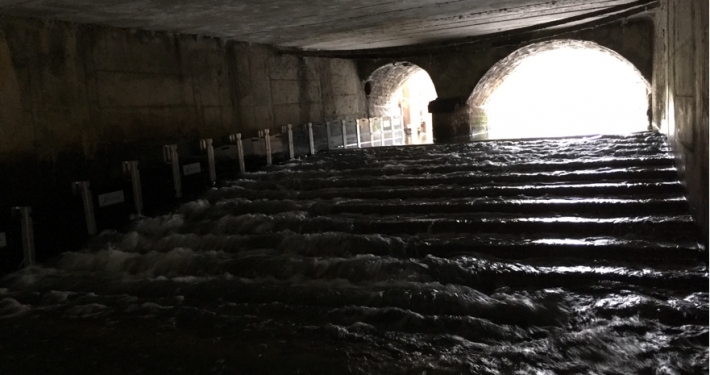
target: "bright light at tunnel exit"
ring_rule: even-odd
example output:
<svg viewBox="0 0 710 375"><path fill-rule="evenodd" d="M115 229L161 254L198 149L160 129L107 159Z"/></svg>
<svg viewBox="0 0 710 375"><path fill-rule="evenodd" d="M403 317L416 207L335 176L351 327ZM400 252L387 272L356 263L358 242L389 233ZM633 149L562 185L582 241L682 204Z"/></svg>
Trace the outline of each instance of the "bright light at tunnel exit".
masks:
<svg viewBox="0 0 710 375"><path fill-rule="evenodd" d="M631 64L605 52L591 49L559 48L528 57L519 64L490 96L483 107L487 117L489 139L569 136L576 135L629 133L646 130L648 126L647 111L647 84L640 74Z"/></svg>

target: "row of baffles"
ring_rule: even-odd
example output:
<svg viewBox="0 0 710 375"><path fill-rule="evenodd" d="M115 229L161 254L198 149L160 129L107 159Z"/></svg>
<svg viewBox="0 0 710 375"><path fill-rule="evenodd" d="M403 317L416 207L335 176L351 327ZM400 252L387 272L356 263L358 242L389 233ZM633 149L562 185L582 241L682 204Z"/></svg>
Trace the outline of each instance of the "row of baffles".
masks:
<svg viewBox="0 0 710 375"><path fill-rule="evenodd" d="M153 157L143 158L152 161L142 164L137 160L124 161L121 165L122 173L109 173L72 182L71 187L75 197L74 202L58 198L54 208L38 207L34 223L39 236L37 246L64 250L76 248L81 233L91 236L102 230L122 228L129 223L133 215L156 214L169 209L184 199L193 199L208 187L216 185L219 173L231 167L242 173L278 162L314 154L321 151L342 148L369 147L392 144L402 144L396 135L387 136L388 132L395 134L398 128L392 119L341 120L322 123L309 123L299 126L283 126L280 134L271 134L269 128L259 131L258 137L243 139L241 134L233 134L227 137L232 145L221 146L216 151L212 139L203 139L195 144L167 144ZM35 262L34 250L35 246L32 211L31 207L15 207L12 211L18 220L0 218L0 250L22 247L22 251L9 250L1 254L0 259L11 259L6 264L13 265L13 257L18 257L15 267L19 264L31 265ZM219 169L218 160L229 166ZM154 152L147 149L144 154Z"/></svg>
<svg viewBox="0 0 710 375"><path fill-rule="evenodd" d="M181 198L187 194L188 196L193 195L195 191L199 192L204 188L205 184L214 185L217 181L217 177L215 161L215 154L212 139L204 139L199 141L199 148L202 153L195 154L185 153L180 154L177 144L165 145L163 148L163 160L169 167L175 198Z"/></svg>
<svg viewBox="0 0 710 375"><path fill-rule="evenodd" d="M274 161L274 150L270 129L258 130L258 137L243 138L241 133L231 134L229 137L230 142L236 144L237 148L237 158L241 174L247 170L257 170L262 167L272 165ZM276 151L280 153L282 148L278 141Z"/></svg>
<svg viewBox="0 0 710 375"><path fill-rule="evenodd" d="M129 189L126 195L124 185L104 182L97 183L99 194L92 194L89 181L79 181L72 183L76 196L75 200L67 199L67 195L61 191L55 191L50 201L38 202L36 206L23 206L13 207L9 210L0 210L0 274L5 274L26 266L33 266L41 258L46 259L68 250L76 250L85 243L86 235L93 235L100 229L116 228L127 223L132 211L142 212L142 204L140 193L140 181L135 162L127 162L125 168L136 188ZM125 201L131 201L131 209L127 208ZM83 215L78 212L83 210Z"/></svg>
<svg viewBox="0 0 710 375"><path fill-rule="evenodd" d="M314 133L320 127L324 128L325 126L318 123L308 123L301 126L295 127L290 124L282 127L281 132L281 141L285 159L292 160L298 157L313 155L317 152ZM324 132L317 132L320 134Z"/></svg>
<svg viewBox="0 0 710 375"><path fill-rule="evenodd" d="M314 154L320 151L347 148L357 148L398 145L402 145L406 142L404 129L401 117L391 117L387 116L361 119L337 120L328 121L324 123L312 122L300 126L286 125L281 127L281 132L273 135L270 129L259 130L257 137L243 139L240 134L230 135L230 141L238 144L238 152L240 163L240 171L245 172L245 160L256 169L263 166L270 166L276 162Z"/></svg>
<svg viewBox="0 0 710 375"><path fill-rule="evenodd" d="M106 167L86 172L87 178L72 182L65 192L54 192L49 204L39 203L34 211L29 207L12 208L13 216L0 213L0 274L11 272L23 265L30 265L36 262L34 233L38 234L36 245L42 258L57 255L64 251L75 250L84 245L86 238L105 230L124 228L135 215L153 215L168 211L181 201L195 198L207 188L216 185L219 176L234 175L237 169L241 172L260 166L249 162L249 156L261 159L260 164L272 164L273 154L286 153L285 159L317 152L313 131L317 126L309 124L297 129L289 129L283 134L272 136L268 130L263 131L258 139L265 152L255 153L254 142L248 142L250 147L245 147L240 133L228 136L231 145L223 145L216 150L212 139L203 139L196 143L169 144L157 149L139 150L139 160L130 160L119 163L106 162ZM308 152L303 151L304 141L307 145ZM277 139L272 148L271 138ZM236 145L236 152L231 148Z"/></svg>
<svg viewBox="0 0 710 375"><path fill-rule="evenodd" d="M127 224L133 214L143 215L144 209L141 178L138 166L138 161L127 161L122 164L123 173L127 177L119 179L99 179L76 181L72 183L72 189L74 193L77 209L82 209L87 235L95 235L99 230L119 228Z"/></svg>
<svg viewBox="0 0 710 375"><path fill-rule="evenodd" d="M387 116L383 117L365 118L357 120L358 134L362 134L363 139L367 139L371 142L367 145L363 144L363 147L370 147L387 146L408 144L405 138L405 131L401 117L392 117Z"/></svg>
<svg viewBox="0 0 710 375"><path fill-rule="evenodd" d="M237 145L237 153L240 171L255 170L265 166L269 166L281 161L292 160L298 157L313 155L319 151L328 149L325 139L325 125L318 123L309 123L296 127L290 124L282 127L280 133L272 133L270 129L259 130L257 137L243 138L241 134L233 134L229 136L229 140ZM316 142L320 138L323 142Z"/></svg>
<svg viewBox="0 0 710 375"><path fill-rule="evenodd" d="M326 136L328 149L351 148L361 148L400 145L406 144L406 137L403 124L401 117L394 117L387 116L381 117L341 120L334 120L326 122Z"/></svg>
<svg viewBox="0 0 710 375"><path fill-rule="evenodd" d="M240 171L243 172L251 166L254 170L264 166L269 166L280 161L289 160L308 155L313 155L319 151L343 148L356 148L399 145L406 144L405 134L401 117L391 117L387 116L361 119L337 120L329 121L324 123L312 122L300 126L286 125L281 127L280 133L272 133L270 129L258 130L258 136L244 139L240 134L234 134L229 137L230 141L237 144Z"/></svg>
<svg viewBox="0 0 710 375"><path fill-rule="evenodd" d="M258 170L265 166L269 166L279 162L315 154L322 151L338 147L331 147L328 140L329 136L328 123L310 122L299 126L289 125L282 126L280 132L274 132L270 129L259 130L256 137L244 138L241 133L229 135L228 139L231 144L236 146L235 153L240 173L250 170ZM229 150L231 146L220 146L217 151L223 155L225 150ZM208 153L215 153L207 146ZM218 159L230 159L223 156Z"/></svg>
<svg viewBox="0 0 710 375"><path fill-rule="evenodd" d="M201 139L196 147L185 147L185 151L181 153L177 144L164 145L162 149L162 166L147 165L143 179L138 160L126 161L122 163L123 178L116 178L74 181L72 186L77 202L76 206L82 210L86 232L90 237L102 230L120 228L129 223L133 215L144 215L147 206L150 215L169 209L184 199L191 199L197 196L207 187L214 186L217 181L217 173L213 143L212 139Z"/></svg>
<svg viewBox="0 0 710 375"><path fill-rule="evenodd" d="M257 137L243 138L241 133L229 135L229 142L236 145L236 158L238 159L239 171L243 173L247 170L257 170L261 167L272 165L277 162L314 154L321 151L342 148L355 148L400 145L406 144L404 127L401 117L394 117L386 116L360 119L336 120L323 123L311 122L296 127L290 124L281 127L281 133L274 133L269 129L259 130ZM215 182L214 163L214 150L211 145L211 140L203 140L200 147L206 151L211 164L210 175L211 181ZM194 163L191 168L196 173L199 167ZM174 176L179 173L174 167ZM179 182L175 178L177 191ZM224 146L219 149L229 149ZM166 155L166 160L171 159Z"/></svg>

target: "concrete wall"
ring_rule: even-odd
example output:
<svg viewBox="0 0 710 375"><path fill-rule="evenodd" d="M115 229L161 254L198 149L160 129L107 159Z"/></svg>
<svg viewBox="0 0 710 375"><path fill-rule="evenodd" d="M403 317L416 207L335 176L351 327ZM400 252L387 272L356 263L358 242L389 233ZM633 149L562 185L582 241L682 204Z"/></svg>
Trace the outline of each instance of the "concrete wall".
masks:
<svg viewBox="0 0 710 375"><path fill-rule="evenodd" d="M357 118L365 115L365 101L355 63L345 60L281 56L269 47L187 35L138 31L0 16L0 176L15 175L15 180L0 179L1 206L16 192L13 204L34 199L27 186L54 184L61 186L93 169L103 170L103 164L131 158L145 149L156 149L168 142L192 142L204 137L219 139L230 133L242 132L249 136L264 128L278 128L282 125L340 118Z"/></svg>
<svg viewBox="0 0 710 375"><path fill-rule="evenodd" d="M405 61L413 63L427 71L435 85L439 98L443 99L456 98L465 103L481 79L495 64L520 48L539 41L530 41L522 44L511 43L508 45L485 48L475 51L442 53L437 55L417 56L394 59L398 61ZM647 80L651 80L653 73L654 24L652 19L640 18L623 23L616 23L580 31L559 34L545 40L573 39L591 41L614 51L632 63ZM451 137L468 135L470 131L469 121L471 117L467 108L462 108L452 113L434 113L434 137L440 140ZM359 61L360 79L365 80L378 68L393 61L391 59L373 59Z"/></svg>
<svg viewBox="0 0 710 375"><path fill-rule="evenodd" d="M695 216L704 233L704 240L707 245L708 233L708 55L708 2L700 0L662 0L660 10L656 13L655 64L653 84L654 98L654 124L668 135L676 155L682 180L685 184L689 199Z"/></svg>
<svg viewBox="0 0 710 375"><path fill-rule="evenodd" d="M301 57L290 55L277 55L271 47L234 43L236 57L237 79L236 95L239 117L237 126L244 132L255 131L259 129L278 127L289 123L297 124L315 121L363 117L366 111L363 88L357 75L356 63L348 60Z"/></svg>

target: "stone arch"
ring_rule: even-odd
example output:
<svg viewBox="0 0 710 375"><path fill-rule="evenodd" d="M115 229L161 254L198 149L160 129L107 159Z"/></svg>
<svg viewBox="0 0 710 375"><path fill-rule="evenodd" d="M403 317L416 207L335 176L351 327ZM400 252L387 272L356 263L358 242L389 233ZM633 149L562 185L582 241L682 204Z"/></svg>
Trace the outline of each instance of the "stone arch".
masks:
<svg viewBox="0 0 710 375"><path fill-rule="evenodd" d="M466 109L470 123L472 135L486 131L484 106L491 95L522 62L531 57L547 51L563 48L590 49L610 56L631 68L646 85L648 92L650 92L651 87L647 79L635 65L614 50L591 41L571 39L558 39L543 42L533 43L518 49L499 61L490 68L479 81L466 102Z"/></svg>
<svg viewBox="0 0 710 375"><path fill-rule="evenodd" d="M418 66L409 62L404 61L391 63L384 65L373 71L365 82L365 89L367 101L368 116L373 117L397 115L391 112L388 106L395 92L399 90L406 81L416 74L425 70ZM434 86L432 81L432 88Z"/></svg>

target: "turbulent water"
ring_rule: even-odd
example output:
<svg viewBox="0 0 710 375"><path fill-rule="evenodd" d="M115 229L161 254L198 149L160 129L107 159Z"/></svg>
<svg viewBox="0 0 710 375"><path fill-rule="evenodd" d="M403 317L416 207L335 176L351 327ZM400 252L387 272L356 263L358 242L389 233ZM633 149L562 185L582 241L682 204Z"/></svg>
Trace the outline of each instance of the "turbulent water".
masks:
<svg viewBox="0 0 710 375"><path fill-rule="evenodd" d="M0 317L20 324L47 319L101 326L127 322L141 327L136 343L164 330L219 341L221 346L247 342L252 356L219 360L221 373L486 374L703 374L708 372L708 270L685 199L663 136L644 133L625 136L380 148L332 152L242 176L165 216L137 219L124 233L104 232L85 250L67 253L55 261L10 275L0 286ZM168 366L174 374L189 360L178 355ZM249 363L274 364L268 371Z"/></svg>

